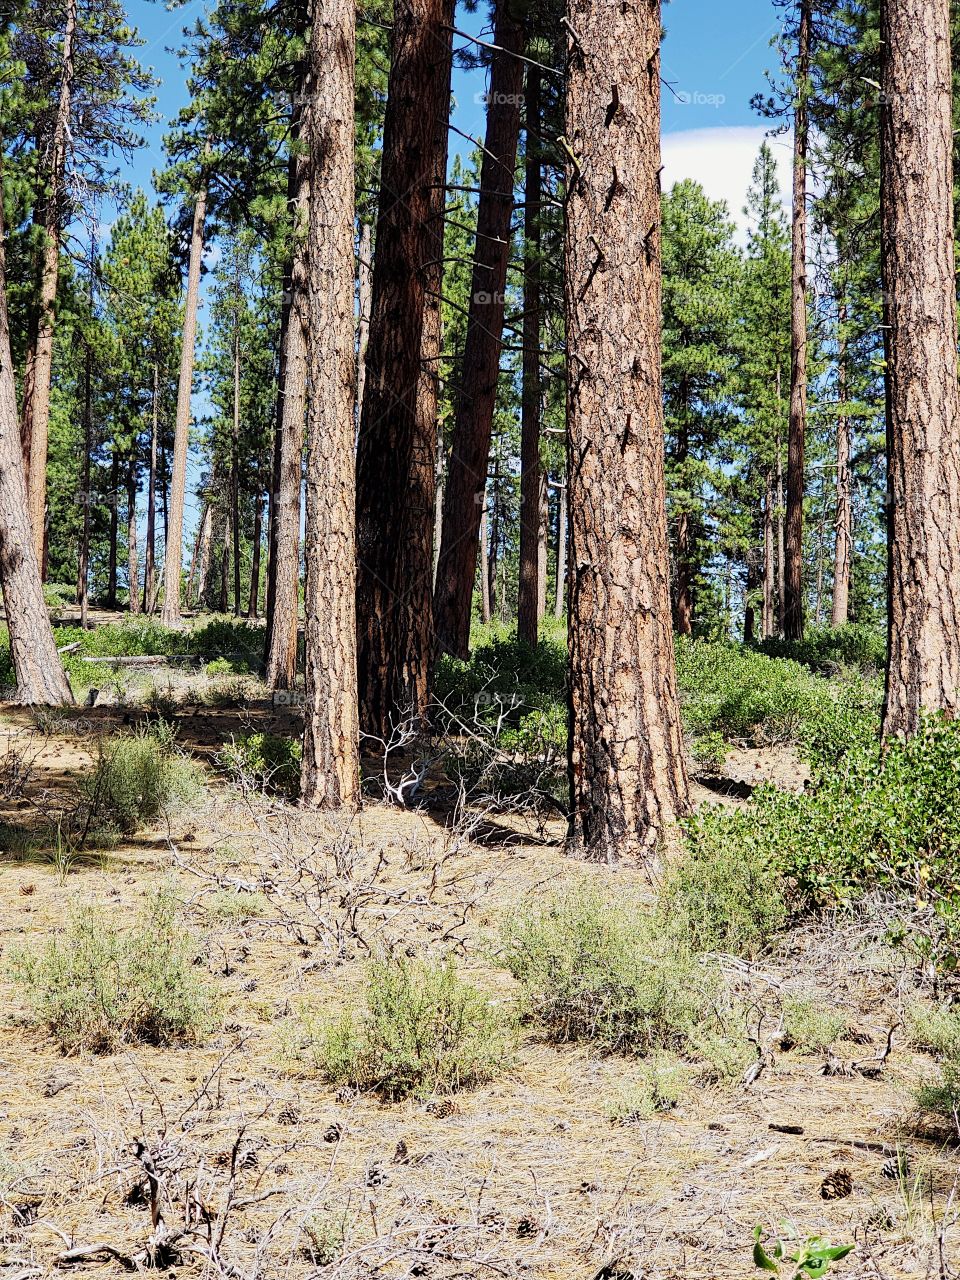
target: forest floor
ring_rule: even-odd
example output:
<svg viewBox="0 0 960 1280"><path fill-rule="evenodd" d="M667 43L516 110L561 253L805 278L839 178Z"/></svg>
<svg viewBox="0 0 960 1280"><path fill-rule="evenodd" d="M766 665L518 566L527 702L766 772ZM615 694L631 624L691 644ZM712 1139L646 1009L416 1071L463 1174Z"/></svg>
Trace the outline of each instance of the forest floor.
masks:
<svg viewBox="0 0 960 1280"><path fill-rule="evenodd" d="M915 1088L935 1072L932 1059L911 1049L900 1028L916 979L904 955L886 943L887 909L882 901L789 934L757 963L721 956L725 982L756 1015L757 1063L735 1084L705 1084L692 1074L676 1105L652 1118L612 1123L615 1100L648 1069L644 1062L553 1043L524 1026L516 1058L494 1082L445 1098L388 1103L327 1084L303 1049L305 1024L347 1006L361 992L368 956L392 947L413 956L455 951L460 971L503 1002L513 997L513 981L494 960L498 923L509 909L588 878L647 893L648 878L639 868L586 866L565 856L561 824L494 813L466 822L443 803L414 813L371 802L346 826L233 787L212 771L202 800L163 827L66 863L51 852L0 851L0 1277L124 1272L152 1229L138 1140L153 1153L163 1186L191 1189L189 1211L208 1222L219 1265L181 1257L177 1273L226 1276L535 1277L544 1280L738 1280L756 1273L751 1257L755 1224L857 1246L834 1270L839 1277L946 1277L960 1271L960 1229L953 1204L958 1148L916 1118ZM223 995L222 1028L200 1047L160 1048L134 1043L113 1054L64 1056L53 1039L27 1022L22 991L11 980L9 956L63 934L73 903L96 900L117 921L131 919L159 886L172 884L209 976ZM93 765L98 738L138 718L135 707L97 707L72 710L39 730L29 714L7 707L0 716L0 754L12 744L31 761L27 777L0 800L0 832L29 827ZM741 804L758 778L802 788L805 772L790 748L732 751L721 777L697 788L697 803ZM224 739L255 722L281 727L285 715L266 705L237 709L186 706L178 718L179 742L210 766ZM790 1047L763 1010L790 995L808 999L842 1028L829 1048ZM166 1218L186 1212L174 1195ZM335 1261L323 1252L335 1235Z"/></svg>

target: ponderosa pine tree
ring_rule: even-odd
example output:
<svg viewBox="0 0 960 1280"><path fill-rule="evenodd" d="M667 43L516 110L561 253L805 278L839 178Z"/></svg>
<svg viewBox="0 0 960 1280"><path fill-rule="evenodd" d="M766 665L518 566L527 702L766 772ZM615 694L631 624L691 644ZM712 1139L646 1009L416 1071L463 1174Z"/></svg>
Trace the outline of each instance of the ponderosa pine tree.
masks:
<svg viewBox="0 0 960 1280"><path fill-rule="evenodd" d="M443 29L447 0L397 0L391 36L391 66L382 147L380 197L374 255L371 314L366 361L366 377L357 448L357 615L359 695L362 732L387 741L397 722L425 714L432 643L432 554L436 474L436 431L419 413L426 286L424 267L430 257L438 121L449 107L448 32Z"/></svg>
<svg viewBox="0 0 960 1280"><path fill-rule="evenodd" d="M569 151L565 281L570 372L568 469L571 579L569 588L571 837L589 858L603 860L652 852L668 826L689 809L688 787L674 663L666 527L660 339L661 287L660 198L660 63L661 13L659 0L643 0L631 6L571 5L566 140Z"/></svg>
<svg viewBox="0 0 960 1280"><path fill-rule="evenodd" d="M950 8L948 0L885 0L882 6L881 213L884 280L889 328L888 421L889 648L882 730L886 738L916 734L925 713L942 712L954 717L960 709L960 449L952 160Z"/></svg>
<svg viewBox="0 0 960 1280"><path fill-rule="evenodd" d="M307 807L330 809L355 806L359 799L359 739L355 615L356 568L354 454L355 419L354 288L354 20L353 0L315 0L311 53L312 102L308 108L311 145L309 260L310 266L310 382L306 500L306 689L300 801Z"/></svg>
<svg viewBox="0 0 960 1280"><path fill-rule="evenodd" d="M517 0L498 0L487 104L486 131L481 168L473 276L459 393L445 486L443 520L434 599L437 651L467 658L480 524L486 482L499 375L513 206L514 179L523 100L525 28L513 9Z"/></svg>

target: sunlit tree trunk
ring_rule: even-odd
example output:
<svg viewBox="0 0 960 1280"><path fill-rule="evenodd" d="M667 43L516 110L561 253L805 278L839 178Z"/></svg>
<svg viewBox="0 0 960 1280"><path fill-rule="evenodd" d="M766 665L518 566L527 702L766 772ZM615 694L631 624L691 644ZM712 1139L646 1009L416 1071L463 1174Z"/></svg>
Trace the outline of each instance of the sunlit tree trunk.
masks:
<svg viewBox="0 0 960 1280"><path fill-rule="evenodd" d="M155 551L158 432L159 392L159 374L158 365L154 361L153 370L152 411L147 500L147 514L145 544L143 604L144 613L152 614L156 606Z"/></svg>
<svg viewBox="0 0 960 1280"><path fill-rule="evenodd" d="M571 583L569 592L571 837L574 846L598 861L652 853L669 826L690 807L674 662L665 495L661 357L660 126L660 62L661 16L659 0L639 0L631 6L571 5L569 21L576 34L569 62L565 135L569 146L565 285L569 365L568 466Z"/></svg>
<svg viewBox="0 0 960 1280"><path fill-rule="evenodd" d="M838 410L837 426L836 469L835 546L831 625L835 627L844 625L848 622L853 536L851 476L850 468L851 454L851 425L847 410L847 364L844 326L847 318L846 306L841 304L838 317L837 388Z"/></svg>
<svg viewBox="0 0 960 1280"><path fill-rule="evenodd" d="M137 443L135 437L131 447L131 455L128 461L127 476L127 555L128 581L128 604L129 612L135 615L140 613L140 596L136 505L137 493Z"/></svg>
<svg viewBox="0 0 960 1280"><path fill-rule="evenodd" d="M521 428L521 493L518 606L518 637L533 647L537 644L544 577L542 508L544 488L540 465L541 389L540 364L540 300L541 274L540 197L541 171L539 145L540 115L540 70L528 64L526 76L525 119L524 247L524 278Z"/></svg>
<svg viewBox="0 0 960 1280"><path fill-rule="evenodd" d="M960 702L960 397L958 393L952 155L950 12L949 0L885 0L881 14L883 104L881 108L881 227L889 348L887 379L888 403L889 650L882 729L885 738L916 733L925 713L942 711L953 718Z"/></svg>

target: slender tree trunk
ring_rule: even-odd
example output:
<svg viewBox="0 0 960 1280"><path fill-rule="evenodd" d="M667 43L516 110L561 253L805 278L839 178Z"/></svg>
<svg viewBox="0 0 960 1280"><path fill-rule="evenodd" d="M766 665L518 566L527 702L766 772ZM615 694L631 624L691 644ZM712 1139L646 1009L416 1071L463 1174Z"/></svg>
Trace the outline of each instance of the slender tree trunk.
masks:
<svg viewBox="0 0 960 1280"><path fill-rule="evenodd" d="M540 198L541 170L539 150L540 113L540 70L529 64L526 71L525 123L524 242L524 291L521 422L521 495L518 604L518 637L533 647L537 644L544 578L542 505L544 489L540 466L540 414L541 410L540 345Z"/></svg>
<svg viewBox="0 0 960 1280"><path fill-rule="evenodd" d="M205 501L197 537L196 552L190 574L187 590L187 606L192 607L193 600L202 600L203 593L209 570L212 524L212 509L210 503Z"/></svg>
<svg viewBox="0 0 960 1280"><path fill-rule="evenodd" d="M431 259L430 220L434 210L437 122L447 116L449 105L448 33L443 29L449 0L397 0L391 36L391 68L383 134L380 207L377 227L370 326L357 455L357 597L358 671L361 730L386 740L396 722L425 715L432 644L432 547L436 473L436 430L427 430L417 404L421 380L426 279L423 266Z"/></svg>
<svg viewBox="0 0 960 1280"><path fill-rule="evenodd" d="M204 176L196 198L192 227L174 441L164 565L164 597L160 620L167 626L178 626L181 620L180 605L187 461L191 415L191 406L201 263L203 254L207 198L207 184Z"/></svg>
<svg viewBox="0 0 960 1280"><path fill-rule="evenodd" d="M499 490L499 470L495 468L493 476L493 486L490 491L489 540L487 558L489 614L491 618L499 614L498 585L499 514L497 497Z"/></svg>
<svg viewBox="0 0 960 1280"><path fill-rule="evenodd" d="M232 531L231 527L232 523L229 511L225 514L223 527L224 531L222 546L222 556L220 568L218 612L225 614L228 610L231 548Z"/></svg>
<svg viewBox="0 0 960 1280"><path fill-rule="evenodd" d="M254 516L253 535L251 555L251 572L247 614L248 621L255 621L259 615L259 594L261 563L261 552L263 513L263 497L258 487L254 502Z"/></svg>
<svg viewBox="0 0 960 1280"><path fill-rule="evenodd" d="M838 350L837 357L838 399L835 533L835 547L831 625L838 628L848 622L852 551L852 503L850 466L851 454L851 425L847 410L847 373L845 331L847 312L845 304L841 303L838 319Z"/></svg>
<svg viewBox="0 0 960 1280"><path fill-rule="evenodd" d="M570 376L568 394L568 510L572 575L569 598L571 835L575 846L599 861L653 852L666 829L690 807L674 662L665 499L661 357L660 128L660 63L661 17L659 0L641 0L632 6L570 5L569 20L576 33L568 74L565 132L569 147L565 286Z"/></svg>
<svg viewBox="0 0 960 1280"><path fill-rule="evenodd" d="M240 495L240 388L241 384L239 326L234 336L233 375L233 413L231 451L231 515L233 542L234 604L234 615L239 617L241 612L241 540Z"/></svg>
<svg viewBox="0 0 960 1280"><path fill-rule="evenodd" d="M925 713L941 711L956 717L960 700L960 453L952 167L950 8L947 0L885 0L881 12L883 106L881 110L881 231L889 332L888 394L889 544L889 649L882 728L884 738L916 734Z"/></svg>
<svg viewBox="0 0 960 1280"><path fill-rule="evenodd" d="M785 500L783 480L782 453L782 439L778 437L776 455L776 519L775 523L776 543L777 607L776 611L777 627L777 634L783 636L785 628L785 600L786 590L785 585L786 545L784 512L785 514ZM780 374L778 369L777 379L778 391L778 407L780 403L779 387L780 383Z"/></svg>
<svg viewBox="0 0 960 1280"><path fill-rule="evenodd" d="M77 23L77 0L67 0L58 99L50 141L49 162L43 199L43 241L36 336L32 344L32 358L25 382L23 413L20 431L22 450L27 463L27 483L29 512L38 563L42 564L44 557L46 498L46 480L55 317L59 278L59 264L66 156L69 137L75 39Z"/></svg>
<svg viewBox="0 0 960 1280"><path fill-rule="evenodd" d="M554 612L556 618L562 618L566 604L566 568L568 539L567 528L567 507L566 484L558 485L558 527L556 557L556 574Z"/></svg>
<svg viewBox="0 0 960 1280"><path fill-rule="evenodd" d="M310 131L313 172L310 213L310 396L306 500L306 690L300 799L306 807L330 809L356 806L359 801L359 737L355 627L356 566L354 452L356 387L353 302L354 144L354 0L317 0L311 47L312 80L315 90Z"/></svg>
<svg viewBox="0 0 960 1280"><path fill-rule="evenodd" d="M118 507L119 503L119 455L115 442L111 450L111 471L109 501L110 514L108 568L108 584L106 602L108 608L117 609L118 559L119 523Z"/></svg>
<svg viewBox="0 0 960 1280"><path fill-rule="evenodd" d="M803 510L805 486L805 444L807 400L806 228L806 190L808 140L807 81L809 72L811 15L810 0L800 0L793 170L791 349L792 353L790 415L788 445L786 517L784 628L788 639L802 639L804 627L803 573Z"/></svg>
<svg viewBox="0 0 960 1280"><path fill-rule="evenodd" d="M309 285L309 250L308 227L310 212L311 174L310 158L312 115L303 110L295 116L294 129L300 145L291 157L288 172L288 197L294 228L294 244L288 281L288 311L283 334L274 485L274 527L270 573L273 595L268 601L265 671L266 684L270 690L293 689L296 677L299 607L301 496L303 484L303 458L308 371ZM305 71L300 98L307 99L311 91L309 73Z"/></svg>
<svg viewBox="0 0 960 1280"><path fill-rule="evenodd" d="M763 507L763 601L762 634L763 638L770 638L774 633L774 600L775 594L774 571L774 556L773 479L769 469L765 476L765 483Z"/></svg>
<svg viewBox="0 0 960 1280"><path fill-rule="evenodd" d="M154 361L153 376L151 438L148 477L146 537L145 548L143 608L145 613L152 614L156 606L155 549L158 430L159 402L159 367Z"/></svg>
<svg viewBox="0 0 960 1280"><path fill-rule="evenodd" d="M548 482L546 471L541 466L539 478L539 516L538 539L538 590L537 609L538 623L546 616L547 604L548 548L550 518L549 517Z"/></svg>
<svg viewBox="0 0 960 1280"><path fill-rule="evenodd" d="M364 394L366 367L366 352L369 334L372 292L372 247L371 228L369 224L363 223L360 230L358 266L358 341L356 406L362 406ZM446 140L446 129L444 135Z"/></svg>
<svg viewBox="0 0 960 1280"><path fill-rule="evenodd" d="M693 630L693 539L690 512L682 508L677 517L676 552L676 602L674 618L675 630L681 635L691 635ZM689 457L689 442L687 421L689 393L685 387L682 392L683 400L678 431L675 461L679 472L683 472Z"/></svg>
<svg viewBox="0 0 960 1280"><path fill-rule="evenodd" d="M282 432L286 362L292 293L292 254L284 273L280 321L278 371L268 512L266 591L264 664L266 669L272 641L274 621L277 523L279 496L281 486ZM288 174L292 169L296 157L292 155L288 163Z"/></svg>
<svg viewBox="0 0 960 1280"><path fill-rule="evenodd" d="M746 574L744 616L744 644L752 644L756 638L756 614L755 601L757 589L760 585L758 559L755 547L750 547L747 552L746 561Z"/></svg>
<svg viewBox="0 0 960 1280"><path fill-rule="evenodd" d="M137 488L136 440L133 442L131 455L128 461L127 480L127 517L128 607L130 613L136 615L140 613L140 597L136 506Z"/></svg>
<svg viewBox="0 0 960 1280"><path fill-rule="evenodd" d="M82 521L78 563L77 600L80 610L81 628L85 630L88 626L89 590L89 560L91 525L91 457L93 446L92 405L92 351L88 341L85 345L84 365L83 452L81 480ZM91 282L93 265L91 261Z"/></svg>
<svg viewBox="0 0 960 1280"><path fill-rule="evenodd" d="M504 51L493 53L487 106L485 143L481 168L475 253L460 393L457 402L447 480L434 607L437 650L462 658L468 657L472 600L476 573L480 511L487 471L500 363L507 268L510 253L515 171L522 102L524 32L521 23L512 15L510 0L497 0L494 44Z"/></svg>

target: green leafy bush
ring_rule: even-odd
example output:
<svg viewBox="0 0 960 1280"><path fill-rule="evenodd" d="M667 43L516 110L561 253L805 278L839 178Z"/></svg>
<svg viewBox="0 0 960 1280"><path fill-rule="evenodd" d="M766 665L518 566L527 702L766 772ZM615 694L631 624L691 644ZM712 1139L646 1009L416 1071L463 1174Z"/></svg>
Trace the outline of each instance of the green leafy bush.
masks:
<svg viewBox="0 0 960 1280"><path fill-rule="evenodd" d="M100 744L97 762L93 774L81 782L81 793L87 805L87 828L112 827L125 834L130 834L170 813L175 807L190 803L202 789L203 775L199 766L176 748L172 733L163 723L151 729L115 738Z"/></svg>
<svg viewBox="0 0 960 1280"><path fill-rule="evenodd" d="M375 962L369 971L365 1009L346 1013L340 1020L319 1028L316 1038L319 1067L331 1082L375 1090L389 1100L455 1091L493 1079L509 1064L514 1038L512 1019L482 992L461 979L451 961L410 961L402 957Z"/></svg>
<svg viewBox="0 0 960 1280"><path fill-rule="evenodd" d="M783 1002L784 1034L787 1042L802 1052L815 1054L826 1052L846 1031L846 1019L841 1011L830 1007L812 996L795 995L786 997Z"/></svg>
<svg viewBox="0 0 960 1280"><path fill-rule="evenodd" d="M712 1011L719 984L715 969L699 960L683 937L661 926L642 905L622 895L607 897L587 882L544 904L517 913L508 920L502 934L505 965L520 983L527 1011L554 1042L590 1041L605 1052L646 1054L657 1049L684 1049L713 1018Z"/></svg>
<svg viewBox="0 0 960 1280"><path fill-rule="evenodd" d="M763 641L759 647L763 653L775 658L787 658L802 663L815 671L831 673L842 667L851 666L870 672L882 669L886 663L886 635L880 628L862 624L848 624L839 628L823 627L807 628L802 641L771 638Z"/></svg>
<svg viewBox="0 0 960 1280"><path fill-rule="evenodd" d="M295 798L299 794L302 747L302 740L260 732L234 739L225 747L222 759L227 770L237 781Z"/></svg>
<svg viewBox="0 0 960 1280"><path fill-rule="evenodd" d="M75 908L66 937L52 940L40 953L18 952L11 961L12 977L25 991L35 1023L48 1027L68 1052L80 1049L101 1053L131 1041L162 1045L199 1042L215 1025L217 1006L215 996L194 965L197 948L178 920L175 899L165 890L150 898L133 930L123 934L115 929L99 904Z"/></svg>

